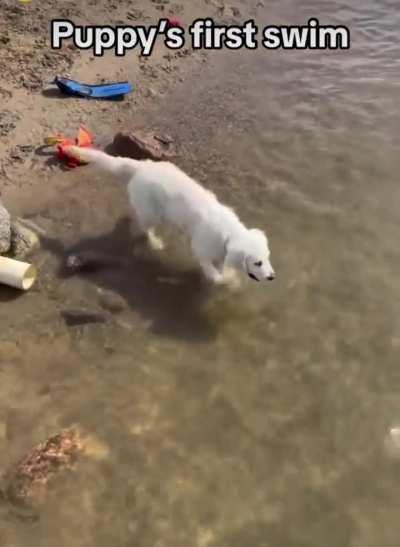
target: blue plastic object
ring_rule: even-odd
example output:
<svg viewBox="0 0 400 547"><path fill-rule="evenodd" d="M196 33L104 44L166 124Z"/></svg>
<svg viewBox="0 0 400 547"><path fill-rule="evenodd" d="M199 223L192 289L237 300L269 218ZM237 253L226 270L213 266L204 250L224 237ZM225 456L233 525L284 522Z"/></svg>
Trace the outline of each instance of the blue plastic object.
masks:
<svg viewBox="0 0 400 547"><path fill-rule="evenodd" d="M119 82L96 85L83 84L71 79L56 76L54 82L63 93L74 96L97 99L114 99L121 98L126 94L132 92L134 89L133 85L128 82Z"/></svg>

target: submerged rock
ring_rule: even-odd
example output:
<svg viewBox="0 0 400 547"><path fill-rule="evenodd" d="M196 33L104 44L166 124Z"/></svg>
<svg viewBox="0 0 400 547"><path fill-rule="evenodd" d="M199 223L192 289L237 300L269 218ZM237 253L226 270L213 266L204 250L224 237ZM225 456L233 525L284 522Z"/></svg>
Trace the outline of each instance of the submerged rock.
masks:
<svg viewBox="0 0 400 547"><path fill-rule="evenodd" d="M103 460L109 456L109 448L93 435L85 434L76 426L62 431L31 449L3 478L3 490L0 494L6 500L23 511L28 511L25 516L36 516L36 510L40 508L45 501L52 481L64 472L73 472L80 458L85 457L94 460ZM73 483L70 488L75 488ZM29 514L32 509L33 513Z"/></svg>
<svg viewBox="0 0 400 547"><path fill-rule="evenodd" d="M80 326L88 324L102 324L106 323L108 319L105 314L93 311L90 311L82 309L76 310L67 310L60 312L65 322L68 327L73 327Z"/></svg>
<svg viewBox="0 0 400 547"><path fill-rule="evenodd" d="M102 307L107 311L114 313L118 313L124 310L127 306L125 300L119 295L111 291L99 289L99 302Z"/></svg>
<svg viewBox="0 0 400 547"><path fill-rule="evenodd" d="M13 255L18 258L25 258L31 254L40 247L40 240L36 233L21 224L20 222L16 221L11 224L11 251Z"/></svg>
<svg viewBox="0 0 400 547"><path fill-rule="evenodd" d="M8 252L10 250L11 242L11 223L10 216L8 212L4 207L0 200L0 254Z"/></svg>
<svg viewBox="0 0 400 547"><path fill-rule="evenodd" d="M51 479L62 471L71 469L73 464L82 448L82 441L78 432L74 430L65 430L33 448L26 455L17 465L15 469L10 473L7 481L6 496L10 502L20 505L36 506L43 502L46 494L48 484Z"/></svg>

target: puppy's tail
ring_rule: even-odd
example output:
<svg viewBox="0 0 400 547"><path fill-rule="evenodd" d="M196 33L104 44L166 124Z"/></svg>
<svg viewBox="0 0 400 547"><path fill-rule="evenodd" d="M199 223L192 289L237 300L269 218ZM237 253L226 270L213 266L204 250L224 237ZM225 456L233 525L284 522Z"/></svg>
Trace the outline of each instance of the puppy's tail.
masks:
<svg viewBox="0 0 400 547"><path fill-rule="evenodd" d="M131 158L119 157L115 157L96 149L79 147L73 145L67 148L67 152L77 159L85 163L93 164L98 170L112 175L118 178L130 178L135 172L140 162Z"/></svg>

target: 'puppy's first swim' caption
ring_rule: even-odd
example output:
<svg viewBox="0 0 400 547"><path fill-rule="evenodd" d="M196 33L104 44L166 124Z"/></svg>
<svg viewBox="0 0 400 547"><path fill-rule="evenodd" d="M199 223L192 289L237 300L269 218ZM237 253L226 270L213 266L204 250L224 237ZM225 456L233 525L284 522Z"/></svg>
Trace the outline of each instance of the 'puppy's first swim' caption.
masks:
<svg viewBox="0 0 400 547"><path fill-rule="evenodd" d="M187 31L182 27L169 25L168 19L160 19L157 25L149 26L140 26L122 25L113 27L108 25L96 26L85 26L75 25L71 20L52 20L51 25L51 48L60 50L64 40L72 40L77 48L86 50L91 49L94 56L103 56L106 50L114 50L115 55L122 56L135 48L140 50L141 55L150 56L158 39L162 40L168 49L180 49L186 46L189 34L192 49L257 49L260 44L267 49L350 49L350 30L344 26L321 25L317 19L312 18L304 26L267 26L260 31L254 20L249 20L241 25L218 25L210 18L195 20Z"/></svg>

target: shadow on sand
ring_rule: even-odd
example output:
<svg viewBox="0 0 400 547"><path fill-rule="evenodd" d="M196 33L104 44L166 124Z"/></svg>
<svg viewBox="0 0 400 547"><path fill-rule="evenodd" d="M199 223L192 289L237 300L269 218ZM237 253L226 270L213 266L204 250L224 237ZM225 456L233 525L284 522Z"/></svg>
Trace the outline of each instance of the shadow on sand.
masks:
<svg viewBox="0 0 400 547"><path fill-rule="evenodd" d="M111 97L101 98L95 97L97 98L92 99L89 97L81 97L77 95L68 95L63 93L57 88L50 88L42 91L42 95L47 98L51 99L60 100L66 100L70 99L79 100L91 100L111 102L121 102L124 100L124 96Z"/></svg>

